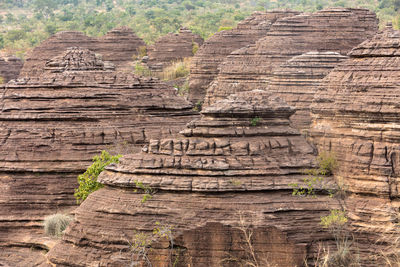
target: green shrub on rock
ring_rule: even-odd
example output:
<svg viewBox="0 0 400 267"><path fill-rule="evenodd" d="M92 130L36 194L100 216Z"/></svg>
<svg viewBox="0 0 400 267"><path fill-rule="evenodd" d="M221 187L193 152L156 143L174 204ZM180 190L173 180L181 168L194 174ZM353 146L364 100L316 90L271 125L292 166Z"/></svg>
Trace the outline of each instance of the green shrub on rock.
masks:
<svg viewBox="0 0 400 267"><path fill-rule="evenodd" d="M89 194L103 187L103 185L97 182L97 178L104 168L110 164L119 162L119 159L122 155L111 156L108 152L103 150L100 156L95 156L93 159L93 164L82 174L78 176L78 180L79 186L75 191L74 195L78 203L82 202L86 199Z"/></svg>

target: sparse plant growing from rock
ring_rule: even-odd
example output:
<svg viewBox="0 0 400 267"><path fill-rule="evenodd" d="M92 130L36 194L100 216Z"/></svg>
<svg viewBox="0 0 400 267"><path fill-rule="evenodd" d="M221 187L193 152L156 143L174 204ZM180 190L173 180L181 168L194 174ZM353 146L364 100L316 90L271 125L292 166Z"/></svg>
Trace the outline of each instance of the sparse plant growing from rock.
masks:
<svg viewBox="0 0 400 267"><path fill-rule="evenodd" d="M261 120L261 118L259 117L255 117L250 120L250 125L253 127L257 126L258 124Z"/></svg>
<svg viewBox="0 0 400 267"><path fill-rule="evenodd" d="M179 60L164 68L160 78L164 80L172 80L188 76L190 72L190 63L191 59L189 58L184 58L183 60Z"/></svg>
<svg viewBox="0 0 400 267"><path fill-rule="evenodd" d="M69 224L72 220L70 216L62 214L52 214L54 215L47 216L44 221L44 228L45 234L49 236L58 238L62 236L63 233Z"/></svg>
<svg viewBox="0 0 400 267"><path fill-rule="evenodd" d="M152 76L152 72L151 71L148 67L144 65L139 62L136 62L134 70L134 73L138 75L148 77L148 76Z"/></svg>
<svg viewBox="0 0 400 267"><path fill-rule="evenodd" d="M145 185L141 182L136 180L134 181L137 188L142 190L144 194L142 199L141 202L144 203L148 200L150 200L156 192L156 190L147 185ZM135 189L135 192L137 192L137 189Z"/></svg>
<svg viewBox="0 0 400 267"><path fill-rule="evenodd" d="M203 102L200 100L198 101L197 102L194 107L193 110L196 111L200 112L202 110L202 106Z"/></svg>
<svg viewBox="0 0 400 267"><path fill-rule="evenodd" d="M110 164L119 162L120 155L111 156L108 152L103 150L100 155L93 157L93 164L82 174L78 176L78 180L79 186L75 191L74 195L78 203L82 202L87 198L89 194L103 187L103 185L97 182L97 178L104 168Z"/></svg>

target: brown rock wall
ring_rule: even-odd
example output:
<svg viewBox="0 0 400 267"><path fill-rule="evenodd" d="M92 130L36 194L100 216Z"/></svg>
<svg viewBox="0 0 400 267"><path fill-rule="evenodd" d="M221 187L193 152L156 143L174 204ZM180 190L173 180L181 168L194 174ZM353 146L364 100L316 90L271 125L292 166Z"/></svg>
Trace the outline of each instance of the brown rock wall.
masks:
<svg viewBox="0 0 400 267"><path fill-rule="evenodd" d="M104 149L122 153L137 151L152 138L168 137L176 133L189 121L197 116L190 103L177 96L175 89L162 83L158 79L140 77L112 71L112 64L103 62L89 50L72 48L62 55L54 58L47 63L45 72L41 76L15 80L2 87L2 97L0 103L0 190L0 243L2 247L46 247L43 235L42 221L46 215L58 212L66 212L75 207L74 190L77 186L77 175L85 170L91 163L91 158Z"/></svg>
<svg viewBox="0 0 400 267"><path fill-rule="evenodd" d="M243 225L251 227L256 235L253 240L258 259L282 266L302 265L305 256L311 257L318 247L313 241L330 239L329 235L319 226L320 216L327 214L329 209L340 207L336 201L320 191L315 198L295 198L290 183L301 183L305 177L303 169L315 167L314 149L290 124L288 118L295 112L286 103L264 91L257 90L244 94L232 95L227 99L205 109L201 119L193 121L181 132L181 137L153 140L140 153L124 156L119 164L110 166L98 178L106 187L90 195L76 211L75 220L68 229L63 239L48 254L49 260L62 266L86 266L91 264L112 265L119 261L129 261L132 256L127 249L135 231L149 233L157 224L173 226L174 243L184 254L178 266L237 266L238 262L224 262L227 258L238 257L243 260L248 256L243 248L243 236L237 228ZM153 247L153 266L165 266L168 244ZM143 201L143 193L135 190L135 181L139 181L157 191L150 200ZM328 176L323 184L328 189L333 186ZM251 120L258 117L257 123L252 125ZM317 185L315 190L320 190L322 185Z"/></svg>
<svg viewBox="0 0 400 267"><path fill-rule="evenodd" d="M267 34L271 26L277 19L291 16L299 14L299 12L291 11L272 11L268 12L256 12L242 22L238 24L235 29L219 32L208 38L192 59L189 85L190 89L189 96L190 101L194 103L198 101L203 101L207 88L219 72L218 67L231 52L242 47L252 44Z"/></svg>
<svg viewBox="0 0 400 267"><path fill-rule="evenodd" d="M102 59L113 63L118 71L124 71L132 69L131 63L133 59L132 57L138 54L137 49L141 46L145 46L145 43L133 33L131 29L127 27L120 27L112 30L102 37L96 38L86 36L84 33L72 31L68 31L58 32L33 49L31 53L28 55L20 74L19 77L29 77L41 75L45 67L47 61L61 54L67 49L71 47L79 47L88 49L102 55Z"/></svg>
<svg viewBox="0 0 400 267"><path fill-rule="evenodd" d="M8 56L10 57L0 57L0 76L2 79L3 83L6 83L11 80L17 78L23 65L23 64L22 60L18 58L13 56Z"/></svg>
<svg viewBox="0 0 400 267"><path fill-rule="evenodd" d="M199 47L203 44L204 40L198 35L193 33L189 30L185 28L181 28L178 34L170 33L160 38L156 41L154 45L148 47L147 52L149 58L147 63L149 67L152 71L162 71L163 68L168 65L175 61L180 60L187 58L193 57L193 48L195 44Z"/></svg>
<svg viewBox="0 0 400 267"><path fill-rule="evenodd" d="M369 40L364 42L355 48L349 53L350 59L343 62L324 79L316 95L312 108L313 122L310 135L321 150L333 150L339 161L339 166L336 178L346 190L352 194L351 202L347 206L351 214L354 226L362 232L367 232L374 237L369 240L370 244L377 240L387 237L386 229L396 224L399 210L399 178L398 163L400 159L398 132L399 97L400 57L399 51L400 32L389 28ZM370 247L370 255L376 253L376 248ZM389 236L389 243L394 242L395 238Z"/></svg>
<svg viewBox="0 0 400 267"><path fill-rule="evenodd" d="M311 51L322 52L335 52L345 55L354 47L374 35L378 28L378 22L375 14L365 9L330 8L325 10L278 19L271 27L266 36L248 47L244 47L232 52L219 67L220 71L214 82L210 86L208 96L205 100L206 106L233 93L258 89L265 89L279 67L291 58Z"/></svg>

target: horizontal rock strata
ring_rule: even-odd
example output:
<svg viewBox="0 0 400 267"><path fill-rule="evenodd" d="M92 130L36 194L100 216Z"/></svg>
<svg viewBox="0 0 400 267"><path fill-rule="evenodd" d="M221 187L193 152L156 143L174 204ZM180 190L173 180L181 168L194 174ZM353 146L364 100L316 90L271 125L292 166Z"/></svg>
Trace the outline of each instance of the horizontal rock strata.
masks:
<svg viewBox="0 0 400 267"><path fill-rule="evenodd" d="M12 56L7 56L9 57L0 57L0 76L2 79L0 83L6 83L11 80L17 78L20 72L23 65L23 64L22 60L16 57Z"/></svg>
<svg viewBox="0 0 400 267"><path fill-rule="evenodd" d="M291 11L272 11L268 12L256 12L246 19L238 24L235 29L218 32L206 40L204 44L198 51L192 60L189 86L190 90L189 98L194 104L198 101L203 101L208 85L211 83L218 73L218 67L230 53L237 49L251 44L255 42L266 35L272 24L278 19L299 14L299 12Z"/></svg>
<svg viewBox="0 0 400 267"><path fill-rule="evenodd" d="M298 132L290 126L289 117L295 111L281 100L263 91L256 90L245 94L234 95L204 110L202 119L191 122L181 133L181 137L150 141L141 153L124 156L118 165L109 166L100 176L99 181L107 186L91 194L76 211L75 221L71 224L63 238L47 255L50 261L61 266L87 266L93 264L112 265L122 261L129 262L134 255L129 250L129 244L135 241L137 231L150 234L154 227L169 224L176 248L172 255L183 252L177 266L238 266L234 258L247 259L242 229L249 226L254 232L253 242L258 262L286 266L301 265L306 255L310 256L318 248L312 241L329 239L329 235L319 226L320 216L327 214L329 209L338 208L337 202L328 196L321 194L314 198L295 198L290 183L301 183L305 177L304 169L315 167L314 150ZM149 255L154 266L164 266L168 261L168 243L154 247ZM148 200L142 198L146 195L134 189L142 182L142 188L150 188L155 194ZM332 185L328 176L323 184L327 189ZM317 191L323 185L316 185Z"/></svg>
<svg viewBox="0 0 400 267"><path fill-rule="evenodd" d="M273 24L265 37L259 40L255 44L237 50L231 53L220 66L220 72L208 89L208 96L205 101L205 105L209 105L216 101L236 92L253 90L257 88L266 89L275 72L280 66L293 57L312 51L321 52L335 52L345 55L354 47L375 34L378 28L378 22L375 14L365 9L356 9L332 8L313 13L294 16L279 19Z"/></svg>
<svg viewBox="0 0 400 267"><path fill-rule="evenodd" d="M364 231L379 236L374 239L383 239L382 233L391 225L396 225L398 212L400 192L399 166L400 158L400 147L398 115L400 111L399 103L400 77L400 32L389 28L369 40L364 42L351 51L349 60L343 62L324 79L316 95L312 108L312 115L314 120L311 130L311 135L315 143L323 150L332 150L337 156L339 163L337 178L341 183L343 188L352 193L354 200L347 206L351 212L354 225ZM392 236L389 243L395 240ZM373 248L370 253L376 253ZM371 237L370 243L374 241Z"/></svg>
<svg viewBox="0 0 400 267"><path fill-rule="evenodd" d="M113 64L104 62L90 50L71 48L62 55L49 61L42 76L15 80L1 87L2 97L0 103L0 190L0 246L45 247L43 235L42 221L46 215L58 212L65 212L75 207L74 190L77 186L77 175L83 172L91 163L91 158L103 149L122 154L138 150L152 138L168 137L176 133L189 121L196 117L191 104L177 95L175 89L151 78L144 78L113 71Z"/></svg>
<svg viewBox="0 0 400 267"><path fill-rule="evenodd" d="M102 60L112 62L118 71L124 71L131 70L133 58L132 57L138 54L138 48L145 45L144 41L137 37L130 28L125 27L121 27L112 30L102 37L96 38L86 36L85 33L73 31L63 31L55 34L43 42L38 46L34 48L27 58L22 69L19 77L29 77L41 75L45 67L47 61L60 54L70 47L79 47L91 50L102 55Z"/></svg>
<svg viewBox="0 0 400 267"><path fill-rule="evenodd" d="M193 49L195 46L200 47L203 43L204 40L198 35L192 33L189 29L185 28L181 28L179 33L170 33L160 38L156 41L154 45L148 47L147 52L149 58L147 64L152 71L159 72L163 70L163 68L175 61L181 60L185 58L189 58L193 56Z"/></svg>

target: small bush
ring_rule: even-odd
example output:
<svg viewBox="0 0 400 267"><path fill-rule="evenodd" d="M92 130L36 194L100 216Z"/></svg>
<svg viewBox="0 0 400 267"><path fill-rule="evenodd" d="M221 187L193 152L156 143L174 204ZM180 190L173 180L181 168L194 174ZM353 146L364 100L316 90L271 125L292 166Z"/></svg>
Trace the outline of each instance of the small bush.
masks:
<svg viewBox="0 0 400 267"><path fill-rule="evenodd" d="M69 224L72 220L70 216L62 214L54 214L45 218L44 223L44 230L46 235L59 238L60 237L61 237L63 233Z"/></svg>
<svg viewBox="0 0 400 267"><path fill-rule="evenodd" d="M198 100L193 108L194 111L200 112L202 109L203 102L200 100L199 101Z"/></svg>
<svg viewBox="0 0 400 267"><path fill-rule="evenodd" d="M152 76L152 72L151 71L147 66L143 65L139 62L136 62L134 70L134 73L141 76L147 76L145 77Z"/></svg>
<svg viewBox="0 0 400 267"><path fill-rule="evenodd" d="M168 66L164 68L160 78L164 80L173 80L179 78L186 77L189 75L190 71L190 59L186 58L185 59L178 61L175 62L169 66Z"/></svg>
<svg viewBox="0 0 400 267"><path fill-rule="evenodd" d="M197 52L199 48L199 46L196 42L192 42L192 53L194 56Z"/></svg>
<svg viewBox="0 0 400 267"><path fill-rule="evenodd" d="M261 120L261 118L259 117L254 117L256 118L252 118L250 121L250 125L254 127L258 125L258 124Z"/></svg>
<svg viewBox="0 0 400 267"><path fill-rule="evenodd" d="M79 186L75 191L74 195L77 200L77 203L80 203L86 199L89 194L103 187L103 185L97 182L97 178L102 171L103 171L106 166L112 163L119 163L119 158L123 155L118 155L112 156L107 152L103 150L100 156L95 156L93 159L93 163L86 171L86 172L78 176L78 180Z"/></svg>
<svg viewBox="0 0 400 267"><path fill-rule="evenodd" d="M220 26L218 30L218 32L226 30L230 30L234 28L232 27L228 27Z"/></svg>
<svg viewBox="0 0 400 267"><path fill-rule="evenodd" d="M140 46L137 50L139 59L140 59L147 55L147 47L145 46Z"/></svg>
<svg viewBox="0 0 400 267"><path fill-rule="evenodd" d="M0 84L3 84L4 83L4 79L1 75L0 77Z"/></svg>
<svg viewBox="0 0 400 267"><path fill-rule="evenodd" d="M324 151L320 152L317 158L318 165L319 167L319 173L322 175L327 176L332 175L334 171L337 167L337 162L335 154L332 152L331 152Z"/></svg>

